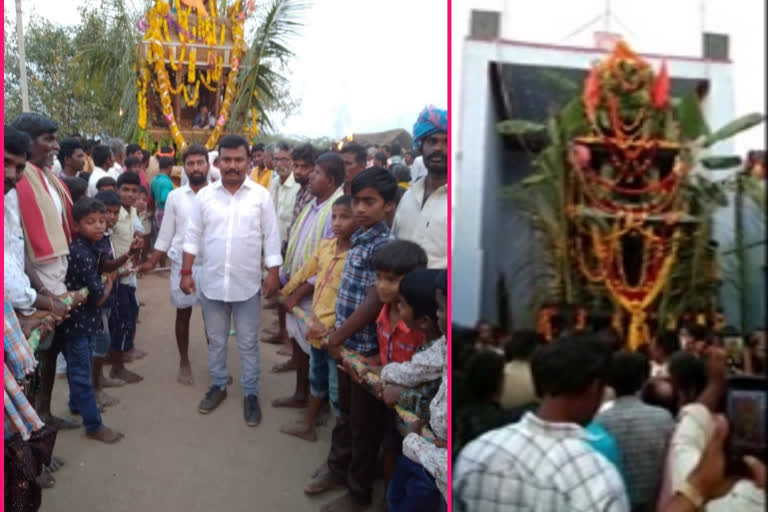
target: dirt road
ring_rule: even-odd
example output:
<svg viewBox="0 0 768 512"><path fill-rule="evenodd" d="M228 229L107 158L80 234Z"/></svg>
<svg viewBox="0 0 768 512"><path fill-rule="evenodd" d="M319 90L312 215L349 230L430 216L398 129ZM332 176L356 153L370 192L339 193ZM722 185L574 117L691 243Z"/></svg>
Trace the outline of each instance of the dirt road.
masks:
<svg viewBox="0 0 768 512"><path fill-rule="evenodd" d="M294 374L272 374L269 369L284 358L276 354L277 346L260 342L261 358L260 402L263 414L262 424L254 428L247 427L243 419L239 356L233 339L229 341L228 368L234 379L226 400L214 413L205 416L197 413L197 406L208 386L206 345L199 307L193 313L190 352L195 383L191 388L177 384L178 353L173 332L174 310L169 301L167 274L146 275L139 282L139 296L146 306L141 309L136 345L149 353L148 357L127 366L145 377L144 382L107 390L122 401L117 406L109 408L103 416L105 424L124 432L127 437L112 447L86 439L83 430L60 432L54 453L65 459L66 465L54 474L57 482L54 488L44 491L42 510L46 512L70 511L119 512L226 512L315 511L340 492L316 498L307 498L302 490L310 472L325 460L329 449L332 420L318 431L318 442L310 443L279 433L278 426L300 415L296 410L271 408L270 400L293 391ZM53 414L65 414L68 392L66 380L57 379L54 390ZM382 486L378 485L374 501L377 510L382 502Z"/></svg>

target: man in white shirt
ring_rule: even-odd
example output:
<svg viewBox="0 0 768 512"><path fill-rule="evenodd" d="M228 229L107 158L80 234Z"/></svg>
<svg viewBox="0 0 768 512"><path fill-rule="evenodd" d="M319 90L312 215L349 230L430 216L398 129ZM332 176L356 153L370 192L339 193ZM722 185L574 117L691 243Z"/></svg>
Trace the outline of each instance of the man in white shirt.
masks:
<svg viewBox="0 0 768 512"><path fill-rule="evenodd" d="M106 173L115 180L126 170L123 164L125 157L126 146L123 140L118 138L112 138L107 143L112 152L114 162L111 168Z"/></svg>
<svg viewBox="0 0 768 512"><path fill-rule="evenodd" d="M275 210L267 190L245 177L251 162L249 144L242 136L229 135L222 138L219 144L219 159L223 179L200 191L191 211L184 238L180 287L187 295L197 293L192 269L196 256L202 252L205 256L199 278L200 293L209 345L209 369L212 385L198 408L203 415L212 412L226 397L228 374L226 365L227 345L231 322L235 330L243 372L241 383L244 394L244 415L247 426L257 426L262 418L258 400L259 360L258 335L261 293L268 298L275 294L280 286L278 271L282 262L279 233ZM268 270L262 286L264 265Z"/></svg>
<svg viewBox="0 0 768 512"><path fill-rule="evenodd" d="M108 146L99 144L92 149L92 157L94 164L94 168L89 178L88 182L87 197L94 197L98 193L97 186L98 183L102 178L110 176L107 171L109 169L115 164L112 155L112 151Z"/></svg>
<svg viewBox="0 0 768 512"><path fill-rule="evenodd" d="M609 368L610 349L595 337L559 340L536 350L531 364L536 392L543 400L537 411L526 413L520 422L487 432L467 445L460 453L453 474L453 506L457 511L498 512L533 512L574 511L629 512L629 502L621 477L614 465L590 446L585 426L591 422L600 404Z"/></svg>
<svg viewBox="0 0 768 512"><path fill-rule="evenodd" d="M171 191L166 200L163 221L150 259L138 269L143 273L155 268L161 258L167 254L171 262L170 283L170 296L172 304L176 309L175 331L180 357L180 365L177 381L184 385L193 385L193 378L188 353L190 321L193 306L200 304L198 294L187 295L180 290L180 275L185 227L198 192L208 185L207 177L209 166L207 149L202 144L192 144L185 151L183 155L184 175L188 177L189 184ZM203 258L202 251L197 255L192 269L193 279L199 280Z"/></svg>
<svg viewBox="0 0 768 512"><path fill-rule="evenodd" d="M398 206L392 227L392 232L396 238L418 243L428 255L428 269L447 269L447 224L448 203L447 180L447 112L430 106L423 110L414 126L414 141L421 151L428 170L427 176L412 183L411 187L404 194Z"/></svg>

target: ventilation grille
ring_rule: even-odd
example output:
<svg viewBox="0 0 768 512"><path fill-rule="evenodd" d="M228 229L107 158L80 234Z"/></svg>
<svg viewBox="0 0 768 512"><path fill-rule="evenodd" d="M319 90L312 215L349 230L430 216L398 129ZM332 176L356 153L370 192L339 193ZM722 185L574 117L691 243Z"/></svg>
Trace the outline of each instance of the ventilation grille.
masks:
<svg viewBox="0 0 768 512"><path fill-rule="evenodd" d="M495 39L499 37L500 33L500 13L495 11L471 10L470 33L470 37L481 39Z"/></svg>

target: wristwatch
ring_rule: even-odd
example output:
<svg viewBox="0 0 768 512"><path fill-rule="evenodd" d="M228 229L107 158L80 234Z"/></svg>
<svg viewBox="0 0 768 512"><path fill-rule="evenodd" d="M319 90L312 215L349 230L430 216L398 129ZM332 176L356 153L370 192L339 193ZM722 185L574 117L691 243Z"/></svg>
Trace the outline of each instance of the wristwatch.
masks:
<svg viewBox="0 0 768 512"><path fill-rule="evenodd" d="M675 494L678 494L689 502L698 510L702 508L705 502L705 498L697 488L687 480L686 480L675 488Z"/></svg>
<svg viewBox="0 0 768 512"><path fill-rule="evenodd" d="M183 269L183 267L180 271L180 275L183 276L191 276L193 273L191 269Z"/></svg>

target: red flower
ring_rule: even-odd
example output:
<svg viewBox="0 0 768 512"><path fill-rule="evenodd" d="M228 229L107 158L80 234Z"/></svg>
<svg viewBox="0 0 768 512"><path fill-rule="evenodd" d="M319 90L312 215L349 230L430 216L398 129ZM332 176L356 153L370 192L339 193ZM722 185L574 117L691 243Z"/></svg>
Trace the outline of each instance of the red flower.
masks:
<svg viewBox="0 0 768 512"><path fill-rule="evenodd" d="M595 119L595 112L600 99L599 80L597 70L594 66L590 71L586 78L583 95L583 99L587 116L593 123Z"/></svg>
<svg viewBox="0 0 768 512"><path fill-rule="evenodd" d="M661 68L653 84L652 99L654 107L658 109L663 109L667 106L669 98L670 79L669 78L666 61L663 61Z"/></svg>

